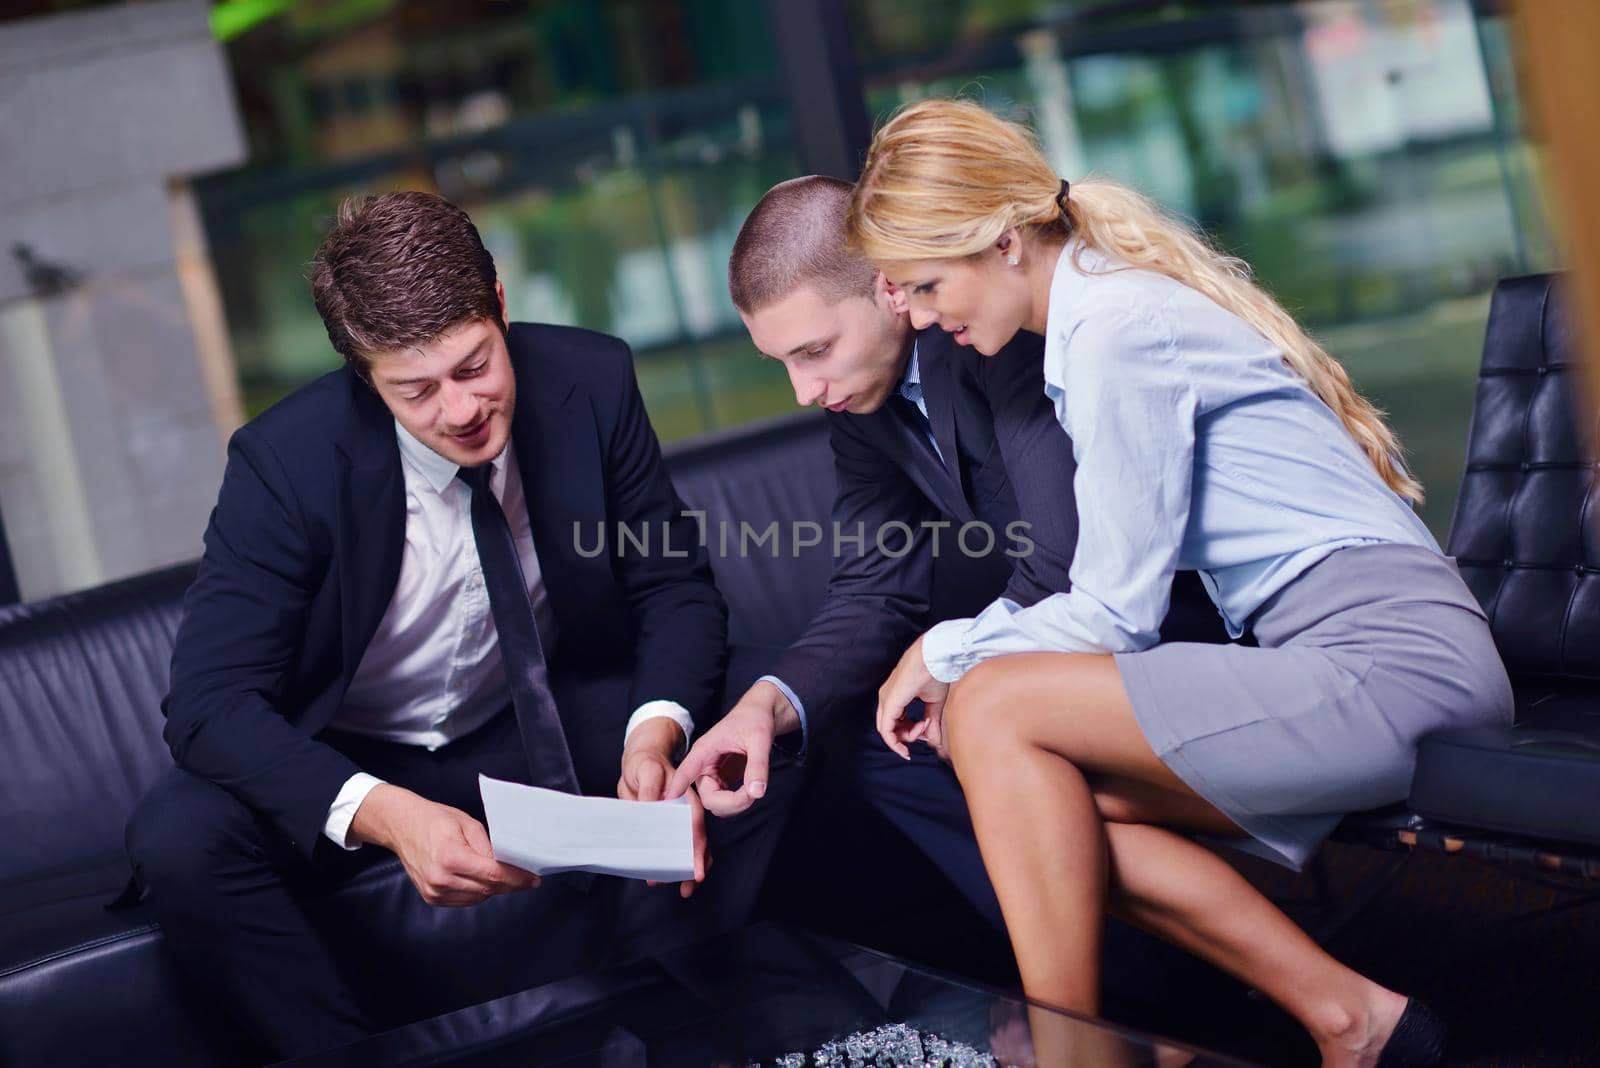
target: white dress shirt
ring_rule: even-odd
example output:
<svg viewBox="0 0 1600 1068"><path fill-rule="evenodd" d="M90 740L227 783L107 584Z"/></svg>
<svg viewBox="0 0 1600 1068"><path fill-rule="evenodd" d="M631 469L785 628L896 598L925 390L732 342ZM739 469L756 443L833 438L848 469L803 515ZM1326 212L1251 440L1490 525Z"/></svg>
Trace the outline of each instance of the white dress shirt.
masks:
<svg viewBox="0 0 1600 1068"><path fill-rule="evenodd" d="M510 703L510 694L470 518L471 489L457 478L458 465L433 451L396 423L406 495L405 543L394 594L358 666L345 699L330 727L397 743L436 749L481 727ZM547 653L556 647L557 630L534 544L529 515L513 449L508 448L492 461L490 483L512 532L542 644ZM382 780L360 772L345 783L331 807L323 833L342 848L357 848L346 841L350 824L364 797ZM667 715L681 726L687 739L694 727L688 711L674 701L649 701L633 712L624 738L643 720Z"/></svg>

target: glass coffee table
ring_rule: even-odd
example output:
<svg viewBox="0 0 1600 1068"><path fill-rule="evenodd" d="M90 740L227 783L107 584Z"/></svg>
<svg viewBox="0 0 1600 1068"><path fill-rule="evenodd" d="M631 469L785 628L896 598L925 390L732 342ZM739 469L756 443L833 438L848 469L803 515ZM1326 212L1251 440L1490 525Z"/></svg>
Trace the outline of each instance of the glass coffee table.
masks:
<svg viewBox="0 0 1600 1068"><path fill-rule="evenodd" d="M781 1066L785 1068L865 1068L879 1065L912 1068L1064 1064L1117 1066L1240 1065L1244 1062L1093 1019L1041 1008L971 982L836 940L771 924L761 925L601 971L561 980L423 1021L289 1063L299 1068L360 1068L413 1065L644 1068Z"/></svg>

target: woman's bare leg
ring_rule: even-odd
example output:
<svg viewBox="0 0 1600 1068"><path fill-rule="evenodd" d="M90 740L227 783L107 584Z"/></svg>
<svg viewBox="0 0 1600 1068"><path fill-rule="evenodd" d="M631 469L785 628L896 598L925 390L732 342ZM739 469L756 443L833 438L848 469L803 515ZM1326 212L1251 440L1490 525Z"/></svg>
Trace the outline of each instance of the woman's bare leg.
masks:
<svg viewBox="0 0 1600 1068"><path fill-rule="evenodd" d="M1230 865L1200 845L1167 829L1143 824L1107 824L1112 862L1112 897L1117 915L1174 943L1263 991L1305 1027L1319 1047L1325 1066L1372 1065L1404 1008L1405 998L1361 976L1326 953Z"/></svg>
<svg viewBox="0 0 1600 1068"><path fill-rule="evenodd" d="M1099 1009L1100 955L1108 866L1105 826L1088 783L1073 765L1031 746L1012 746L1003 772L992 759L962 759L963 754L952 752L953 763L963 786L981 850L1013 941L1024 988L1031 996L1072 1011L1095 1015ZM1024 937L1024 932L1049 932L1048 937ZM1000 756L998 747L986 755Z"/></svg>
<svg viewBox="0 0 1600 1068"><path fill-rule="evenodd" d="M1404 998L1358 975L1329 956L1228 864L1194 842L1151 823L1236 836L1238 829L1165 766L1144 741L1111 657L1029 654L991 660L969 674L951 693L942 730L967 797L979 843L1007 923L1026 992L1040 1001L1091 1014L1099 1008L1100 926L1109 895L1113 911L1226 969L1274 999L1308 1029L1329 1066L1373 1064L1404 1006Z"/></svg>

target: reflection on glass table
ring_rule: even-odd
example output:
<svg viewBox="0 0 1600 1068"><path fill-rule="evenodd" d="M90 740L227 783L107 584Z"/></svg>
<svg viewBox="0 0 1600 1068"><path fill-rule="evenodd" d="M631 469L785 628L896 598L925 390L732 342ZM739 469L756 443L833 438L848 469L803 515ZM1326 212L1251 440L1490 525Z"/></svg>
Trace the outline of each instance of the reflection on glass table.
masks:
<svg viewBox="0 0 1600 1068"><path fill-rule="evenodd" d="M618 967L540 986L292 1062L299 1068L336 1068L373 1065L542 1066L613 1068L676 1068L682 1066L865 1068L871 1066L971 1068L1012 1065L1177 1066L1237 1065L1243 1062L1099 1021L1034 1006L953 976L933 972L880 953L811 934L764 923L721 938L661 953Z"/></svg>

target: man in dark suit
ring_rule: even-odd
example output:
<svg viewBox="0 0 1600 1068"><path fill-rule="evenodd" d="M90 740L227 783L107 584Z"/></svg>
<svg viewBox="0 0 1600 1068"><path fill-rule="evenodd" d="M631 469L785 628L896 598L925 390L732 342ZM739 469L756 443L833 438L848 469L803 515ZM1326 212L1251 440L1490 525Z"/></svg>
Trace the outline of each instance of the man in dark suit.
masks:
<svg viewBox="0 0 1600 1068"><path fill-rule="evenodd" d="M902 298L873 267L845 248L845 215L852 187L836 179L813 176L778 184L756 205L737 236L729 266L730 293L757 348L787 369L798 403L827 408L837 477L833 520L839 553L823 602L805 633L711 730L700 737L673 777L669 796L694 784L714 815L741 814L766 793L770 751L777 736L800 730L806 746L838 730L853 749L864 795L937 864L994 925L1003 928L953 770L920 742L907 762L887 750L873 728L874 697L908 645L940 619L971 615L1000 595L1026 606L1070 586L1068 574L1077 536L1072 447L1043 391L1042 338L1024 332L991 358L957 344L940 328L913 329ZM1224 631L1192 572L1180 576L1164 635L1221 641ZM867 534L857 547L842 539L861 529Z"/></svg>
<svg viewBox="0 0 1600 1068"><path fill-rule="evenodd" d="M176 642L165 732L177 765L143 799L127 830L130 856L180 964L281 1057L341 1043L370 1032L374 1015L342 978L362 963L334 959L291 889L333 887L393 852L428 905L471 906L508 892L531 891L536 928L508 930L508 953L537 959L542 978L590 964L595 940L610 938L615 912L633 940L616 952L741 923L758 887L779 821L714 834L712 848L731 851L729 879L688 901L614 880L540 879L495 860L482 821L478 774L570 790L658 800L696 719L713 713L725 657L726 612L689 519L667 478L623 342L579 329L510 323L491 257L464 212L431 194L401 192L347 203L313 263L313 298L345 366L298 391L235 433L198 576L187 596ZM621 524L667 531L675 553L580 552L578 531Z"/></svg>

